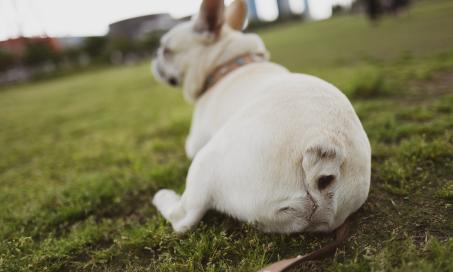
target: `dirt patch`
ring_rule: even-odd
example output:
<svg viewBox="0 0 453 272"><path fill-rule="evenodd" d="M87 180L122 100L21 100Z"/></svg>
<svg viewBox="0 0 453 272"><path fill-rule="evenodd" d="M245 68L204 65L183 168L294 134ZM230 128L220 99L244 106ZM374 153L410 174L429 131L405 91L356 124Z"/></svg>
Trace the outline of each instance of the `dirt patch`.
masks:
<svg viewBox="0 0 453 272"><path fill-rule="evenodd" d="M433 98L448 94L453 94L453 70L446 70L444 71L439 71L432 74L429 79L425 80L414 80L409 83L409 89L411 90L409 94L411 99L425 100L431 98Z"/></svg>

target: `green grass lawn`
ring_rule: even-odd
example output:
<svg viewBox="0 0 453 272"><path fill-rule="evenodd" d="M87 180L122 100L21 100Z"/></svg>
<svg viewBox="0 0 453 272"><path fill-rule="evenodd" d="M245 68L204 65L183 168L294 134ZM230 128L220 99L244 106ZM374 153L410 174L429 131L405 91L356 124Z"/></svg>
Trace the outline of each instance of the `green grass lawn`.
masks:
<svg viewBox="0 0 453 272"><path fill-rule="evenodd" d="M113 68L1 89L0 97L0 271L255 271L267 263L313 250L331 241L332 235L308 234L281 235L262 233L248 225L214 212L209 213L195 230L178 237L150 203L150 198L159 188L166 187L182 191L189 162L185 157L183 146L191 117L191 107L183 102L181 93L159 85L151 77L148 64L140 66ZM387 18L375 27L359 16L340 17L326 21L307 24L293 23L272 28L261 33L275 61L295 71L315 74L336 84L350 97L365 127L373 146L372 186L369 200L353 218L352 237L332 258L304 264L303 271L453 271L453 30L453 0L432 0L419 2L409 14L398 18Z"/></svg>

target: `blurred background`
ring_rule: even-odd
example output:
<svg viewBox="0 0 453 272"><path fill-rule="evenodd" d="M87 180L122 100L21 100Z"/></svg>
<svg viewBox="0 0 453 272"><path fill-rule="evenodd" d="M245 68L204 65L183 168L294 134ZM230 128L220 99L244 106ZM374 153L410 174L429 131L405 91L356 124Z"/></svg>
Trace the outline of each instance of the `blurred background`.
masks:
<svg viewBox="0 0 453 272"><path fill-rule="evenodd" d="M331 241L330 235L298 234L289 236L264 233L224 215L209 213L195 230L182 237L177 236L149 202L151 197L159 188L171 188L181 193L190 162L185 156L184 143L190 127L192 107L183 100L181 93L156 82L150 74L150 58L163 32L197 12L201 0L0 0L0 271L256 271L266 263L312 251ZM350 99L368 134L373 149L372 184L368 200L355 217L349 241L337 251L335 258L305 264L302 271L452 271L453 231L453 0L248 0L249 16L246 32L257 32L264 41L274 61L296 72L312 74L333 83Z"/></svg>
<svg viewBox="0 0 453 272"><path fill-rule="evenodd" d="M0 85L26 81L33 78L76 70L92 65L109 64L134 64L149 58L158 43L160 36L172 27L182 21L187 20L197 11L201 0L185 0L156 1L151 0L117 1L100 0L94 1L84 0L78 1L40 0L0 0L0 7L0 80ZM308 22L328 19L333 16L340 15L368 13L371 20L377 20L384 13L398 15L409 7L411 0L247 0L249 10L248 31L254 31L261 28L290 21Z"/></svg>

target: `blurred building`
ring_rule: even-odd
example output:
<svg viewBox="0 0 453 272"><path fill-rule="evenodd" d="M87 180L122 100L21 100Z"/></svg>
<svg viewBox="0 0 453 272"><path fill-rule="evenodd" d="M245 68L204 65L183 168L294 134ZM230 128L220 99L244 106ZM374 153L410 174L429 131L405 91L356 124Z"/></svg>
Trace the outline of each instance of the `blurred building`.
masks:
<svg viewBox="0 0 453 272"><path fill-rule="evenodd" d="M308 0L302 0L304 4L304 9L303 13L304 17L309 18L310 18L310 1Z"/></svg>
<svg viewBox="0 0 453 272"><path fill-rule="evenodd" d="M248 16L249 20L254 21L260 20L259 19L256 4L255 0L247 0L248 12Z"/></svg>
<svg viewBox="0 0 453 272"><path fill-rule="evenodd" d="M141 40L151 33L155 32L166 31L176 25L179 21L173 18L168 14L153 14L139 17L131 18L114 23L109 26L109 37L115 39Z"/></svg>
<svg viewBox="0 0 453 272"><path fill-rule="evenodd" d="M0 49L17 57L23 57L26 52L28 44L45 44L49 46L54 52L61 52L61 47L57 39L49 37L36 37L32 38L24 37L20 37L18 38L11 39L4 41L0 41Z"/></svg>

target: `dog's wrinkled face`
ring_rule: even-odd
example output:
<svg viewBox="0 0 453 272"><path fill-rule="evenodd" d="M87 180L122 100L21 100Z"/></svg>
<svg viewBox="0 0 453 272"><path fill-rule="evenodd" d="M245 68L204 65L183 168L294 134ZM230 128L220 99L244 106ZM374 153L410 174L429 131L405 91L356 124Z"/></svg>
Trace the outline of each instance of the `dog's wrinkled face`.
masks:
<svg viewBox="0 0 453 272"><path fill-rule="evenodd" d="M160 81L174 87L183 85L189 69L199 69L204 68L199 64L205 60L202 59L215 49L214 44L218 43L231 32L237 30L241 30L246 17L246 8L241 1L235 3L228 7L225 13L224 1L210 0L205 0L202 5L199 14L190 21L178 25L172 29L162 37L156 56L152 64L152 71L155 77ZM224 20L228 26L224 28Z"/></svg>

